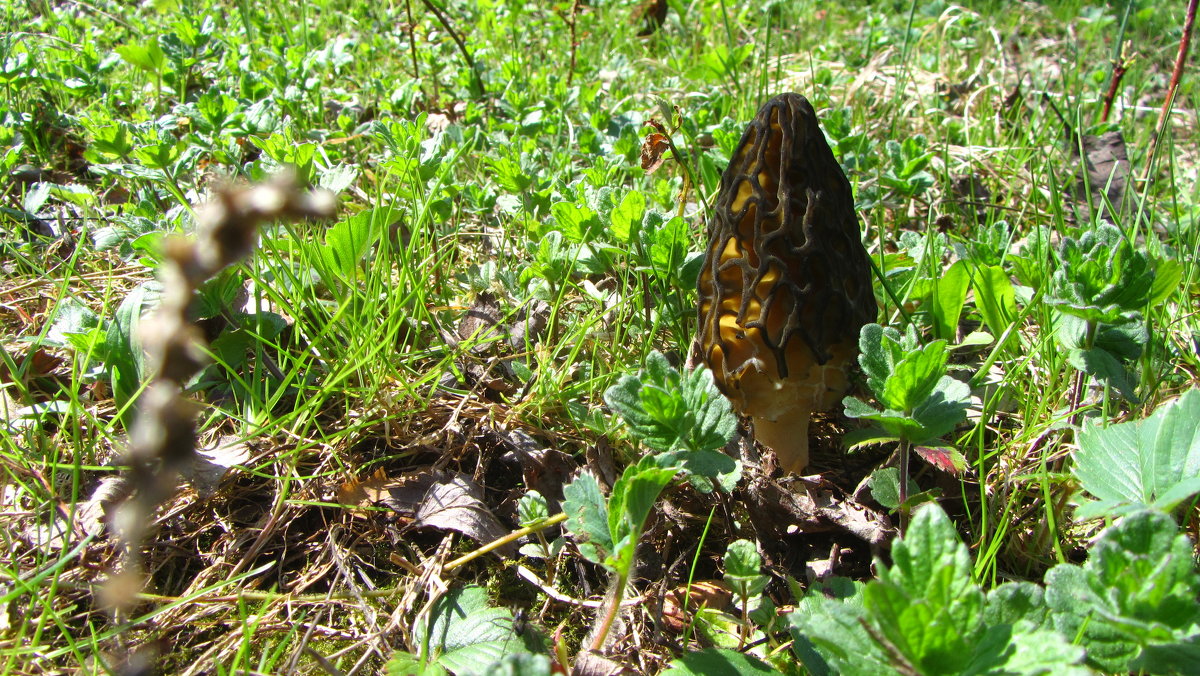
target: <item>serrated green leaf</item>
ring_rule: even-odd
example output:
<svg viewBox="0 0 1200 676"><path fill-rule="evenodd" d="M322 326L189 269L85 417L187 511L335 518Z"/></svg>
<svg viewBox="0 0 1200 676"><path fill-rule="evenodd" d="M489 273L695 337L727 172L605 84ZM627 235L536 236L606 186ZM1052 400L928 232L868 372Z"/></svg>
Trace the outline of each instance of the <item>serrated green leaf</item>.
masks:
<svg viewBox="0 0 1200 676"><path fill-rule="evenodd" d="M899 411L910 411L925 401L933 391L944 374L947 360L947 343L943 340L936 340L917 351L910 351L895 363L892 372L887 379L882 392L876 392L881 404L891 409Z"/></svg>
<svg viewBox="0 0 1200 676"><path fill-rule="evenodd" d="M595 477L585 472L563 488L563 510L567 515L566 525L584 556L595 563L601 563L613 553L614 545L609 524L609 509Z"/></svg>
<svg viewBox="0 0 1200 676"><path fill-rule="evenodd" d="M1005 583L987 593L983 617L987 625L1009 625L1019 630L1034 630L1049 629L1053 627L1045 601L1043 588L1031 582L1020 581Z"/></svg>
<svg viewBox="0 0 1200 676"><path fill-rule="evenodd" d="M717 674L728 674L732 676L752 676L773 674L778 673L774 667L754 657L733 650L721 648L707 648L702 650L690 652L672 661L669 669L663 672L663 676L711 676Z"/></svg>
<svg viewBox="0 0 1200 676"><path fill-rule="evenodd" d="M608 526L613 544L613 558L617 562L618 572L626 573L646 520L663 488L670 482L678 471L676 467L659 467L654 458L648 455L636 464L627 467L620 478L614 484L608 507Z"/></svg>
<svg viewBox="0 0 1200 676"><path fill-rule="evenodd" d="M1200 390L1191 390L1171 403L1161 406L1145 420L1120 423L1103 428L1094 425L1085 427L1081 432L1073 470L1085 490L1105 503L1149 505L1168 510L1196 493L1194 480L1200 476Z"/></svg>
<svg viewBox="0 0 1200 676"><path fill-rule="evenodd" d="M1124 672L1132 669L1134 662L1147 647L1187 643L1200 632L1200 578L1195 569L1191 543L1186 536L1177 533L1175 524L1166 514L1145 510L1124 518L1103 532L1089 558L1082 566L1060 564L1048 572L1045 598L1057 629L1066 636L1079 636L1087 649L1089 662L1107 671Z"/></svg>

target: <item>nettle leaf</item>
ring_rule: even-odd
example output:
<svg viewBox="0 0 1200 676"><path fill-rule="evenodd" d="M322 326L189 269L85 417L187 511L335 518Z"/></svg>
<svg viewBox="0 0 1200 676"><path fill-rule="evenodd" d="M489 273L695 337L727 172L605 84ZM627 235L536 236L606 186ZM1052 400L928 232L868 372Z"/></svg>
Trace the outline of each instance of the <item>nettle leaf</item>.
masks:
<svg viewBox="0 0 1200 676"><path fill-rule="evenodd" d="M663 676L695 676L719 674L725 674L741 676L769 675L778 673L775 668L759 659L734 650L719 648L707 648L702 650L690 652L671 662L670 668L663 672Z"/></svg>
<svg viewBox="0 0 1200 676"><path fill-rule="evenodd" d="M459 676L493 673L493 667L507 656L516 653L527 653L530 649L521 633L515 631L512 613L508 609L490 606L486 590L478 586L471 585L451 590L433 604L427 621L418 623L414 628L414 640L421 646L427 663L449 671ZM404 673L395 671L389 664L389 673Z"/></svg>
<svg viewBox="0 0 1200 676"><path fill-rule="evenodd" d="M1088 674L1077 666L1084 652L1045 626L1040 590L1032 584L1006 585L990 598L972 581L970 556L947 516L934 502L918 508L908 531L893 547L893 567L878 564L879 577L861 588L862 592L837 599L820 594L807 594L791 616L796 653L812 673L895 674Z"/></svg>
<svg viewBox="0 0 1200 676"><path fill-rule="evenodd" d="M823 675L839 673L888 676L897 674L892 656L871 636L867 628L870 624L867 611L863 604L862 583L853 582L846 588L816 591L805 595L788 618L794 641L794 652L812 674ZM834 596L828 596L821 591L833 592Z"/></svg>
<svg viewBox="0 0 1200 676"><path fill-rule="evenodd" d="M1044 598L1044 592L1042 587L1031 582L1020 581L1005 583L987 593L984 611L984 622L989 625L1009 625L1015 628L1031 631L1035 630L1052 629L1053 625Z"/></svg>
<svg viewBox="0 0 1200 676"><path fill-rule="evenodd" d="M656 351L647 356L646 367L638 376L625 375L605 393L604 398L609 407L623 418L635 437L654 450L664 452L683 450L700 452L714 450L723 446L736 433L736 422L727 399L720 393L707 369L698 368L683 376L669 364L665 356Z"/></svg>
<svg viewBox="0 0 1200 676"><path fill-rule="evenodd" d="M609 526L609 508L595 477L585 472L563 488L564 499L562 505L563 511L567 514L566 527L573 537L581 553L589 560L595 563L603 563L614 550L614 545Z"/></svg>
<svg viewBox="0 0 1200 676"><path fill-rule="evenodd" d="M895 364L892 374L887 378L883 391L877 393L880 403L889 408L900 411L910 411L928 398L944 374L947 357L947 343L943 340L935 340L920 350L909 352Z"/></svg>
<svg viewBox="0 0 1200 676"><path fill-rule="evenodd" d="M1176 524L1165 514L1147 510L1128 516L1104 531L1084 565L1061 564L1047 572L1046 602L1057 630L1065 636L1078 637L1087 650L1088 661L1107 672L1126 672L1142 668L1152 673L1167 673L1145 656L1151 653L1194 648L1200 638L1200 577L1195 570L1190 539L1178 533Z"/></svg>
<svg viewBox="0 0 1200 676"><path fill-rule="evenodd" d="M1084 504L1079 515L1086 517L1126 512L1146 506L1168 511L1200 492L1200 390L1192 389L1177 399L1159 408L1145 420L1121 423L1102 428L1097 425L1087 426L1081 432L1073 471L1087 492L1099 499L1099 503Z"/></svg>
<svg viewBox="0 0 1200 676"><path fill-rule="evenodd" d="M1050 292L1047 302L1058 307L1060 311L1080 317L1090 322L1117 323L1144 308L1149 300L1154 284L1154 271L1152 262L1147 254L1133 247L1117 227L1107 224L1101 224L1078 239L1064 238L1057 255L1059 266L1051 278Z"/></svg>
<svg viewBox="0 0 1200 676"><path fill-rule="evenodd" d="M907 656L914 665L925 668L931 673L958 673L966 666L982 631L983 593L972 580L970 556L949 519L941 509L926 506L917 510L908 531L893 547L893 567L880 569L879 579L864 590L865 604L883 634Z"/></svg>

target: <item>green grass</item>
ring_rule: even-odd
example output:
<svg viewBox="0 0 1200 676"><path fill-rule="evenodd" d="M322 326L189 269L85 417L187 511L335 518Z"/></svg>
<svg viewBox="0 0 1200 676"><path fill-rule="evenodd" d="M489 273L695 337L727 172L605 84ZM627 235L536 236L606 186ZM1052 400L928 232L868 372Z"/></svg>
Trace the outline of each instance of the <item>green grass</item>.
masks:
<svg viewBox="0 0 1200 676"><path fill-rule="evenodd" d="M603 403L602 394L656 349L682 365L695 331L695 278L706 207L745 124L769 96L790 89L810 98L855 190L866 243L879 268L880 323L934 333L935 282L955 260L998 266L996 293L1015 292L1007 310L990 311L976 287L949 342L981 329L997 340L953 353L952 374L974 379L974 414L949 437L972 469L962 482L923 472L971 549L974 577L986 587L1010 578L1038 580L1051 565L1080 559L1095 526L1070 519L1072 423L1137 419L1197 380L1198 89L1186 70L1166 134L1147 157L1183 27L1182 3L840 3L671 2L665 25L641 39L628 2L559 3L488 0L444 2L443 14L477 64L473 75L450 34L423 2L220 3L163 1L138 6L102 0L92 3L7 3L0 7L0 215L1 531L8 556L0 561L0 662L6 672L116 669L119 655L163 641L160 667L168 674L199 668L321 671L306 645L343 670L377 670L405 640L425 601L417 579L398 559L419 567L437 548L434 535L400 534L384 514L358 515L336 501L338 486L381 470L393 478L436 465L475 474L505 528L514 528L520 473L500 461L518 431L578 463L610 449L618 471L640 453ZM213 360L188 387L198 406L202 445L245 441L246 457L209 496L187 486L156 515L156 539L146 547L147 595L123 618L108 613L98 591L120 554L108 532L84 541L82 508L101 480L115 475L145 373L127 300L155 277L162 238L192 226L192 209L226 181L260 181L290 163L309 182L339 191L338 223L271 224L253 257L206 284L196 310ZM1180 282L1143 314L1146 347L1129 363L1138 401L1079 375L1052 329L1057 314L1042 291L1058 267L1045 249L1022 254L1043 227L1053 247L1098 225L1071 194L1080 168L1072 134L1122 132L1139 203L1115 223L1156 265L1177 261ZM499 591L494 601L540 609L544 598L492 557L459 573ZM647 174L638 155L652 117L666 125L684 157ZM487 330L459 335L462 318L487 297L503 334L538 315L545 327L517 341ZM866 472L834 452L847 420L825 423L824 468L848 494ZM582 598L601 579L568 548L559 588ZM741 519L706 535L703 577L712 577L729 538L752 536ZM1133 56L1108 121L1098 119L1115 56L1127 40ZM777 603L793 603L782 574L803 578L805 558L771 561ZM639 591L686 582L664 560L640 571ZM565 621L573 632L594 617L553 603L540 620L549 632ZM638 667L657 669L681 652L656 646ZM642 197L644 219L614 215L634 192ZM684 492L673 499L709 511L715 503ZM635 614L630 628L649 640L651 623ZM480 544L460 537L450 558ZM575 73L569 72L572 20L576 35ZM661 529L645 548L666 550Z"/></svg>

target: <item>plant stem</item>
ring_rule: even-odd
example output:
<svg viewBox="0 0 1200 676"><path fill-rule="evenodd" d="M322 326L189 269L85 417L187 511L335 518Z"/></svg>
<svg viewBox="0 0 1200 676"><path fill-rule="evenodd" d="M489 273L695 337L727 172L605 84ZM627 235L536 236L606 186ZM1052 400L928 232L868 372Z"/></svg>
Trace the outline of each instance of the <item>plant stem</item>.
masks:
<svg viewBox="0 0 1200 676"><path fill-rule="evenodd" d="M628 572L617 571L614 586L606 607L605 614L594 636L590 650L597 652L602 650L605 640L615 621L620 609L625 587L628 579Z"/></svg>
<svg viewBox="0 0 1200 676"><path fill-rule="evenodd" d="M1169 114L1174 102L1175 95L1178 89L1189 49L1192 30L1195 22L1198 0L1189 0L1186 12L1184 25L1179 48L1166 95L1164 100L1155 134L1151 137L1143 180L1143 184L1149 180L1159 140L1166 130Z"/></svg>
<svg viewBox="0 0 1200 676"><path fill-rule="evenodd" d="M911 441L906 438L901 438L899 450L899 481L898 496L900 504L899 514L901 532L906 529L908 518L908 507L906 504L908 497L908 489L907 484L909 468L909 456L911 448Z"/></svg>
<svg viewBox="0 0 1200 676"><path fill-rule="evenodd" d="M448 33L458 48L471 72L477 87L476 96L483 97L486 93L480 74L471 55L462 39L449 23L446 18L431 0L421 0L424 4Z"/></svg>

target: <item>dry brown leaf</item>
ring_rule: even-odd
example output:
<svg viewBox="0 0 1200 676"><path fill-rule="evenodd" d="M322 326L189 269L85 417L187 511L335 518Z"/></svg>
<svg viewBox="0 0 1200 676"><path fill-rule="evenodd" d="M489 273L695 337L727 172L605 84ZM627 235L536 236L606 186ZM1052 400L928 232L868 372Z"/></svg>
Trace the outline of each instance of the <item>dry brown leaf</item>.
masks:
<svg viewBox="0 0 1200 676"><path fill-rule="evenodd" d="M508 532L484 503L482 497L482 492L468 474L444 472L437 476L424 495L417 509L414 528L432 528L440 530L452 530L463 534L482 544L504 537ZM510 554L516 551L516 545L511 543L498 550Z"/></svg>
<svg viewBox="0 0 1200 676"><path fill-rule="evenodd" d="M646 173L652 173L658 169L665 161L664 154L670 147L666 136L660 133L654 132L647 135L641 147L641 166Z"/></svg>
<svg viewBox="0 0 1200 676"><path fill-rule="evenodd" d="M728 606L733 596L731 589L723 582L715 580L703 580L687 585L682 585L668 592L664 598L662 610L662 622L669 631L680 633L690 623L695 612L703 608L722 610Z"/></svg>

